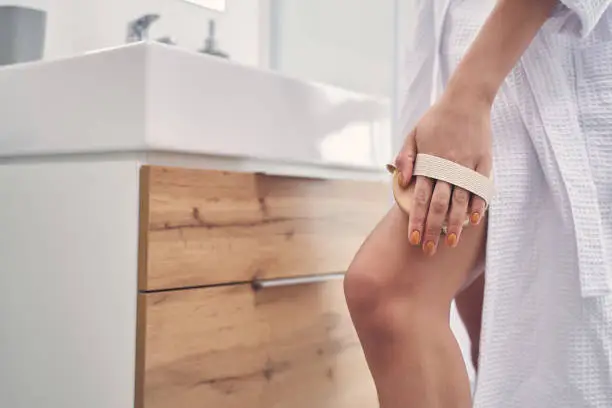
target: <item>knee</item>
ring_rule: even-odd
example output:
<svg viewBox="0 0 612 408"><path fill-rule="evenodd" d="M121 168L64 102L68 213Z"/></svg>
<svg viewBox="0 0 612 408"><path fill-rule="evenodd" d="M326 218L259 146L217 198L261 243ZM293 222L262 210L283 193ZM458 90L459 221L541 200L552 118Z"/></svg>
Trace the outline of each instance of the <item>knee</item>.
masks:
<svg viewBox="0 0 612 408"><path fill-rule="evenodd" d="M344 293L348 307L353 319L363 317L380 309L381 303L384 303L387 299L389 283L382 277L376 274L374 270L367 268L360 264L354 262L349 268L344 278Z"/></svg>
<svg viewBox="0 0 612 408"><path fill-rule="evenodd" d="M396 280L389 272L380 267L356 260L349 268L344 279L344 292L348 308L352 319L358 331L388 331L393 329L395 322L408 318L419 306L419 302L406 290L400 287L401 283ZM405 320L401 324L405 324Z"/></svg>
<svg viewBox="0 0 612 408"><path fill-rule="evenodd" d="M344 279L344 292L348 308L352 319L358 331L373 331L380 334L393 331L400 327L405 327L408 322L417 326L425 322L429 322L439 314L444 318L444 307L438 296L426 288L432 285L425 285L422 279L415 278L423 275L416 265L412 269L409 264L399 268L395 268L383 262L373 262L358 256L349 267Z"/></svg>

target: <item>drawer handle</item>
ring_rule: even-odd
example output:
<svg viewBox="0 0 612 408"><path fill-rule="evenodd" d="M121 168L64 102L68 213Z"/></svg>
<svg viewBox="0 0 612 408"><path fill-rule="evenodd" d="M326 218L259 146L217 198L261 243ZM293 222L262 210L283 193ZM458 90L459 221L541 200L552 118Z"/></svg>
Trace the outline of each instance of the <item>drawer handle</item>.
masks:
<svg viewBox="0 0 612 408"><path fill-rule="evenodd" d="M344 273L330 273L328 274L295 277L263 280L254 280L252 283L253 288L257 290L276 287L280 287L319 283L323 283L341 279L344 277Z"/></svg>

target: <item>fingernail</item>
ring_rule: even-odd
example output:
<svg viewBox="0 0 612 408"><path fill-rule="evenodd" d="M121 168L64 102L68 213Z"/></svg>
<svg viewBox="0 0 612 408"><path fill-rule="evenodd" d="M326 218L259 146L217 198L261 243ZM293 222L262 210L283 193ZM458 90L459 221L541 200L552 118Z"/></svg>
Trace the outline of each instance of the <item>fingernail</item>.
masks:
<svg viewBox="0 0 612 408"><path fill-rule="evenodd" d="M470 221L473 225L477 225L479 223L480 219L480 215L478 212L474 212L471 214Z"/></svg>
<svg viewBox="0 0 612 408"><path fill-rule="evenodd" d="M410 239L409 240L411 245L419 245L420 243L420 233L418 230L414 230L410 235Z"/></svg>
<svg viewBox="0 0 612 408"><path fill-rule="evenodd" d="M434 254L435 252L435 245L433 241L428 241L425 245L425 253L430 256Z"/></svg>
<svg viewBox="0 0 612 408"><path fill-rule="evenodd" d="M454 233L452 233L447 236L447 244L451 247L455 247L457 243L457 235Z"/></svg>

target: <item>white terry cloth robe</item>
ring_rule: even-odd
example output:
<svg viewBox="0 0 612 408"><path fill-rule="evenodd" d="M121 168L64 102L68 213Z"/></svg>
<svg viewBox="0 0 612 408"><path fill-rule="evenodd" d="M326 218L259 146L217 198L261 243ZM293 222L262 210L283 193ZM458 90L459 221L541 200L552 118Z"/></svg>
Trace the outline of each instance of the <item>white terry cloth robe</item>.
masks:
<svg viewBox="0 0 612 408"><path fill-rule="evenodd" d="M475 408L611 408L612 404L612 19L611 0L563 0L506 81L496 100L492 113L494 174L497 194L490 208L480 367L474 400ZM402 131L405 135L431 103L428 94L439 95L438 82L445 83L494 4L494 0L415 0L419 11L414 42L408 46L406 62L402 74L405 102L398 115Z"/></svg>

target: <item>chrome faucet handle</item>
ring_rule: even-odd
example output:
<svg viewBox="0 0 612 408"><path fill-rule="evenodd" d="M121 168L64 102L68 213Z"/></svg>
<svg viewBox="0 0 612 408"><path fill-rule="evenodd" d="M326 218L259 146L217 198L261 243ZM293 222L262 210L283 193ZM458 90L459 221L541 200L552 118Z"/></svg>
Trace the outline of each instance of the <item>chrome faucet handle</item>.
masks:
<svg viewBox="0 0 612 408"><path fill-rule="evenodd" d="M151 25L160 18L160 14L146 14L128 23L127 34L126 42L136 42L146 40L148 39L149 30Z"/></svg>

